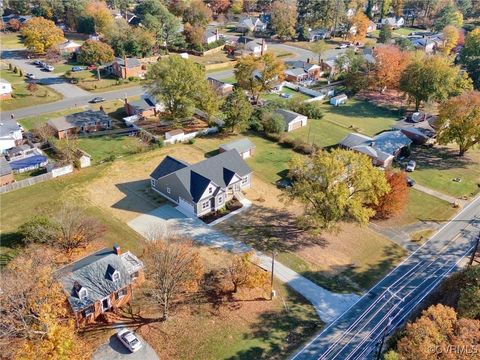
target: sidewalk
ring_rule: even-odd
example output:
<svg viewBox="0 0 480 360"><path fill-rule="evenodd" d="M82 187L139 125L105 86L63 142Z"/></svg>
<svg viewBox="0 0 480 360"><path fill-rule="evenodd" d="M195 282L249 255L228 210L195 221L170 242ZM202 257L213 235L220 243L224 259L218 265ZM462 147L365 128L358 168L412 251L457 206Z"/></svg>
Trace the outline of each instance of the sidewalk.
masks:
<svg viewBox="0 0 480 360"><path fill-rule="evenodd" d="M465 206L466 202L465 200L459 199L452 196L448 195L418 184L415 184L414 189L415 189L438 198L442 200L446 201L450 203L458 203L462 208Z"/></svg>

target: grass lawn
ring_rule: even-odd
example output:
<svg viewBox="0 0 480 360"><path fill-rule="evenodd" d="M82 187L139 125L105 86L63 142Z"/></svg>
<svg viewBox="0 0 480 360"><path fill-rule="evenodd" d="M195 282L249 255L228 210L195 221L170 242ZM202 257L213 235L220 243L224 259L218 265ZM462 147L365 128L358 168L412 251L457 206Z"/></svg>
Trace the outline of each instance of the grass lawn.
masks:
<svg viewBox="0 0 480 360"><path fill-rule="evenodd" d="M297 98L295 99L305 100L310 98L310 97L297 91L284 87L279 94L277 93L262 94L260 99L266 100L270 100L285 99L280 96L280 93L291 95L289 96L292 98Z"/></svg>
<svg viewBox="0 0 480 360"><path fill-rule="evenodd" d="M269 183L274 183L284 175L288 167L288 163L295 154L291 149L283 147L267 139L251 133L246 135L256 146L255 155L246 161L254 172L256 176ZM246 136L244 135L236 136L210 136L202 138L197 138L194 145L190 145L206 153L213 153L217 151L220 144L226 143Z"/></svg>
<svg viewBox="0 0 480 360"><path fill-rule="evenodd" d="M96 71L83 70L85 71L72 72L70 76L72 78L76 78L80 81L76 85L87 91L98 92L102 92L106 90L113 90L135 86L139 86L143 83L138 79L131 81L124 79L110 78L103 75L100 80L97 80L97 75Z"/></svg>
<svg viewBox="0 0 480 360"><path fill-rule="evenodd" d="M43 125L50 119L82 111L82 108L72 108L64 110L55 112L34 116L23 118L18 121L26 130L29 130Z"/></svg>
<svg viewBox="0 0 480 360"><path fill-rule="evenodd" d="M58 73L61 74L71 70L73 66L84 66L81 64L76 62L68 61L69 62L65 62L54 64L53 63L55 70L54 68L54 73Z"/></svg>
<svg viewBox="0 0 480 360"><path fill-rule="evenodd" d="M223 63L233 61L231 60L233 59L228 57L226 52L222 51L219 51L219 52L203 56L194 56L196 55L189 54L189 58L195 62L203 65L214 64Z"/></svg>
<svg viewBox="0 0 480 360"><path fill-rule="evenodd" d="M33 94L27 90L27 83L24 78L6 68L5 64L2 64L0 75L0 78L9 81L12 85L13 90L11 99L0 101L0 110L3 111L13 110L18 108L32 106L57 101L62 99L62 95L49 87L42 85L37 85L38 89Z"/></svg>
<svg viewBox="0 0 480 360"><path fill-rule="evenodd" d="M137 145L139 141L137 137L124 136L110 137L101 136L101 137L80 138L77 140L79 148L91 155L94 163L97 163L124 156L137 153L138 149Z"/></svg>
<svg viewBox="0 0 480 360"><path fill-rule="evenodd" d="M3 33L3 31L0 35L0 42L2 49L19 49L24 48L23 40L21 35L17 32L18 33Z"/></svg>
<svg viewBox="0 0 480 360"><path fill-rule="evenodd" d="M218 78L222 81L226 83L232 84L236 84L237 82L235 76L230 76L232 77L222 78Z"/></svg>
<svg viewBox="0 0 480 360"><path fill-rule="evenodd" d="M349 129L349 132L359 132L371 136L379 133L385 130L389 130L398 120L398 114L390 110L378 107L368 102L353 99L349 99L347 104L341 105L337 107L331 105L327 103L322 104L324 111L324 116L323 120L329 121Z"/></svg>
<svg viewBox="0 0 480 360"><path fill-rule="evenodd" d="M455 146L437 146L432 148L420 147L413 147L411 158L417 162L417 167L409 176L414 179L417 183L446 194L456 197L461 197L465 196L469 198L474 196L480 192L480 149L473 149L467 152L464 157L458 157L458 148ZM462 182L456 182L451 179L460 178Z"/></svg>
<svg viewBox="0 0 480 360"><path fill-rule="evenodd" d="M14 177L16 181L24 180L25 179L36 176L46 173L46 169L42 168L38 169L37 169L24 172L20 173L14 173Z"/></svg>
<svg viewBox="0 0 480 360"><path fill-rule="evenodd" d="M286 44L285 45L293 46L294 47L298 47L306 50L313 51L314 46L315 42L303 41L288 41L284 43ZM337 44L329 43L325 43L326 45L326 50L333 49L335 49L336 45ZM317 58L315 61L318 60Z"/></svg>
<svg viewBox="0 0 480 360"><path fill-rule="evenodd" d="M326 120L309 119L307 126L295 130L289 133L289 137L296 139L298 138L310 144L314 143L321 147L327 147L335 145L351 132L351 130Z"/></svg>

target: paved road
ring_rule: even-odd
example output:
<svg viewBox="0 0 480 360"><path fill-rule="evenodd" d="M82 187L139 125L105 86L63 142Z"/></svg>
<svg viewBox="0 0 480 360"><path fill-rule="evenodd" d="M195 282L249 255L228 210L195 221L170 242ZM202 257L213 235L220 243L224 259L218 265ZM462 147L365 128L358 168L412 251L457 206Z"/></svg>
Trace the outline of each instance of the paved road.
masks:
<svg viewBox="0 0 480 360"><path fill-rule="evenodd" d="M131 353L118 339L116 335L112 335L108 342L99 347L92 356L92 360L160 360L156 353L151 346L137 335L139 337L143 344L142 348L135 353Z"/></svg>
<svg viewBox="0 0 480 360"><path fill-rule="evenodd" d="M336 359L340 360L367 359L372 359L377 351L378 344L384 332L389 332L403 323L412 311L441 281L444 277L458 268L460 263L472 252L476 238L480 235L480 197L477 198L467 206L453 219L443 227L427 242L396 268L366 294L345 313L310 341L306 346L293 356L291 360Z"/></svg>
<svg viewBox="0 0 480 360"><path fill-rule="evenodd" d="M150 239L156 236L173 232L179 234L210 247L219 248L234 252L244 252L253 250L248 245L244 244L205 224L197 218L189 218L170 205L166 204L150 212L139 216L128 223L129 226L146 238ZM275 276L282 282L287 284L311 302L322 321L328 323L332 321L342 313L358 299L359 295L349 294L337 294L324 289L280 263L275 261ZM272 258L257 252L261 266L267 270L271 269Z"/></svg>

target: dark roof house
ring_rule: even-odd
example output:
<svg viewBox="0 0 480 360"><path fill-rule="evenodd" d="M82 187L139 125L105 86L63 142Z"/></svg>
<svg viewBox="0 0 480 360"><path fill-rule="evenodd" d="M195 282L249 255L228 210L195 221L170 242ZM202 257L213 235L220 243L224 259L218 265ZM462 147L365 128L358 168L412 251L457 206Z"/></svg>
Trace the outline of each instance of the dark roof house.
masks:
<svg viewBox="0 0 480 360"><path fill-rule="evenodd" d="M66 137L66 133L76 133L82 131L96 131L102 129L109 129L112 125L112 119L102 111L87 110L87 111L80 112L52 119L51 119L46 123L55 130L59 138L63 138Z"/></svg>
<svg viewBox="0 0 480 360"><path fill-rule="evenodd" d="M220 145L219 150L220 152L224 152L232 150L236 150L242 157L244 159L248 158L252 156L253 156L256 146L247 138L243 138L231 142L229 143Z"/></svg>

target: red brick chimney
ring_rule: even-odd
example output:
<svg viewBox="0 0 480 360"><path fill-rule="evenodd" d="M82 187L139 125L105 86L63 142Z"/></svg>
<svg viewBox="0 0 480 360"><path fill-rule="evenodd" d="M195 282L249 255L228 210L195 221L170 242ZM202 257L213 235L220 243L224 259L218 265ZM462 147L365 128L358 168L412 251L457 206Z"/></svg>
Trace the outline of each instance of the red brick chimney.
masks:
<svg viewBox="0 0 480 360"><path fill-rule="evenodd" d="M120 256L122 254L120 246L116 243L113 246L113 250L116 255Z"/></svg>

